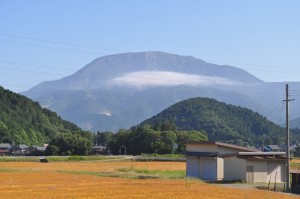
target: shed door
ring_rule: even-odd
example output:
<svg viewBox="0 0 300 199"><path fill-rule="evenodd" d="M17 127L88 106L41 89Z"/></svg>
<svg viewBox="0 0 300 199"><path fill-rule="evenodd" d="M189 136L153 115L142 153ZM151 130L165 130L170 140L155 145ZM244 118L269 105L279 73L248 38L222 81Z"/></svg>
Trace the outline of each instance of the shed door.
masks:
<svg viewBox="0 0 300 199"><path fill-rule="evenodd" d="M186 163L186 174L188 177L192 177L196 178L200 177L198 175L198 169L199 165L198 163L198 159L194 158L187 158Z"/></svg>
<svg viewBox="0 0 300 199"><path fill-rule="evenodd" d="M254 183L254 166L247 166L246 169L246 182L249 183Z"/></svg>
<svg viewBox="0 0 300 199"><path fill-rule="evenodd" d="M216 180L216 175L217 177L216 172L217 171L216 164L216 160L214 159L204 159L203 162L203 179L206 180Z"/></svg>

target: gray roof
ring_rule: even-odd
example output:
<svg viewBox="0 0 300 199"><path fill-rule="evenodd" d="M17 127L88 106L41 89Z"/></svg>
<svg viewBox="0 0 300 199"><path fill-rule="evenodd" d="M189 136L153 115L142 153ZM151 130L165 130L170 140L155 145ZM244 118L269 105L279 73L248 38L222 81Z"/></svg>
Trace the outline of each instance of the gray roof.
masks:
<svg viewBox="0 0 300 199"><path fill-rule="evenodd" d="M7 143L0 143L0 148L11 148L11 144Z"/></svg>
<svg viewBox="0 0 300 199"><path fill-rule="evenodd" d="M18 146L22 149L27 149L29 147L27 145L21 144Z"/></svg>
<svg viewBox="0 0 300 199"><path fill-rule="evenodd" d="M206 157L216 157L218 154L218 152L197 152L187 151L186 150L185 155L191 156Z"/></svg>
<svg viewBox="0 0 300 199"><path fill-rule="evenodd" d="M259 151L253 148L239 146L231 144L229 144L221 142L216 141L212 142L195 141L189 141L185 144L191 144L208 145L216 145L225 147L230 148L237 149L243 151L244 151L254 152Z"/></svg>
<svg viewBox="0 0 300 199"><path fill-rule="evenodd" d="M41 151L45 151L46 149L46 147L36 147L36 150Z"/></svg>
<svg viewBox="0 0 300 199"><path fill-rule="evenodd" d="M284 152L236 152L238 153L234 153L221 155L221 157L225 158L228 157L235 157L243 159L247 159L262 160L285 160L286 156L286 153Z"/></svg>
<svg viewBox="0 0 300 199"><path fill-rule="evenodd" d="M277 145L267 145L268 148L269 146L272 150L276 149L274 150L281 150L281 148Z"/></svg>

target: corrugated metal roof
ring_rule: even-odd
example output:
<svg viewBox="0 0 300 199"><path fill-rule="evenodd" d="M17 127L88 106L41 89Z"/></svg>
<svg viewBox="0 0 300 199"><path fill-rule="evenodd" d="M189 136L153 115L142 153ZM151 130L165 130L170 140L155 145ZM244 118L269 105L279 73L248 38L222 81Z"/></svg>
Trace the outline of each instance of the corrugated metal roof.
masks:
<svg viewBox="0 0 300 199"><path fill-rule="evenodd" d="M261 160L282 160L284 161L286 156L285 152L236 152L238 153L234 153L221 155L219 156L223 158L230 157L235 157L243 159Z"/></svg>

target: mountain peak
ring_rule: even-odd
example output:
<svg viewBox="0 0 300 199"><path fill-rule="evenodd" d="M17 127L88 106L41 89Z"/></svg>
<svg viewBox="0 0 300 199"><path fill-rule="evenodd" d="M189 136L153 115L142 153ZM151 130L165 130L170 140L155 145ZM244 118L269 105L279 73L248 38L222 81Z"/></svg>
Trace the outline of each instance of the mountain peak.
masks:
<svg viewBox="0 0 300 199"><path fill-rule="evenodd" d="M135 79L139 77L140 81L146 82L154 78L164 78L162 79L158 79L157 82L164 82L178 81L182 82L181 85L184 85L186 79L197 79L191 83L190 81L185 85L202 85L202 82L212 81L217 82L218 85L227 84L227 82L235 82L239 84L246 84L261 83L262 81L245 71L232 66L211 64L191 56L185 56L156 51L149 51L145 52L130 52L104 56L94 60L72 75L55 81L48 82L44 82L30 90L28 93L43 90L62 90L69 89L73 90L84 89L103 89L112 86L111 82L119 78ZM162 86L176 86L179 84L175 83L173 84L162 84ZM152 73L148 73L152 71L156 71L160 74ZM155 83L154 86L159 86L159 83ZM203 86L208 86L204 82ZM140 79L144 77L146 79ZM208 85L212 85L210 82Z"/></svg>

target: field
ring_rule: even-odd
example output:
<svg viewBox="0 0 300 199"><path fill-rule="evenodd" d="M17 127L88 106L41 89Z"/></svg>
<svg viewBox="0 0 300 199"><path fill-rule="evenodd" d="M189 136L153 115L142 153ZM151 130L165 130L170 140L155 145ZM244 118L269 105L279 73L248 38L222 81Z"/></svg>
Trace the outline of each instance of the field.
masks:
<svg viewBox="0 0 300 199"><path fill-rule="evenodd" d="M248 188L232 188L209 184L196 180L188 179L184 179L185 162L144 162L122 161L82 161L80 162L51 162L47 163L29 162L0 162L0 198L165 198L238 198L278 198L282 199L287 198L296 198L295 196Z"/></svg>

